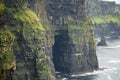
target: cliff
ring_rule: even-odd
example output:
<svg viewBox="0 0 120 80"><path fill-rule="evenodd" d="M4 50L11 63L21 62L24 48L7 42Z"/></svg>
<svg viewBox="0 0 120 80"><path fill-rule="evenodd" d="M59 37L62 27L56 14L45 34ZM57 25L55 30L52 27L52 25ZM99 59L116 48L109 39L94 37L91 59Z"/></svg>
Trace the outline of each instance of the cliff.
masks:
<svg viewBox="0 0 120 80"><path fill-rule="evenodd" d="M13 53L12 52L12 46L14 39L14 37L12 33L6 29L5 20L6 16L5 18L5 7L2 1L0 1L0 80L6 80L10 79L8 80L12 79L12 76L11 76L16 67L15 57Z"/></svg>
<svg viewBox="0 0 120 80"><path fill-rule="evenodd" d="M119 9L115 7L118 5L114 2L116 1L101 1L97 0L96 2L92 0L92 1L89 0L86 2L87 6L86 4L87 8L87 14L90 14L87 16L91 17L92 23L94 26L95 30L95 34L100 37L102 35L111 37L115 37L119 36L120 32L120 26L119 21L120 23L119 13Z"/></svg>
<svg viewBox="0 0 120 80"><path fill-rule="evenodd" d="M23 80L32 80L36 79L41 80L46 80L51 79L49 80L54 80L54 76L53 78L52 73L53 72L52 68L48 66L53 66L51 65L53 64L49 65L51 63L49 59L50 56L47 55L47 53L50 53L48 49L50 48L54 41L53 41L51 32L49 30L50 35L48 37L45 27L43 27L42 23L34 11L31 10L31 8L29 8L27 4L28 2L25 0L14 0L8 1L10 0L4 0L4 2L6 9L6 13L4 13L6 16L6 21L4 21L7 29L13 34L15 38L13 42L12 49L13 50L12 52L14 55L16 59L16 69L12 77L12 75L8 75L11 77L14 79ZM49 38L50 38L50 41L46 39ZM8 37L7 40L9 40Z"/></svg>
<svg viewBox="0 0 120 80"><path fill-rule="evenodd" d="M90 17L99 16L101 13L100 9L101 10L100 4L101 6L100 1L102 0L86 0L86 11L88 16Z"/></svg>
<svg viewBox="0 0 120 80"><path fill-rule="evenodd" d="M102 34L100 42L97 43L97 46L107 46L107 44L104 36Z"/></svg>
<svg viewBox="0 0 120 80"><path fill-rule="evenodd" d="M47 5L48 18L54 26L55 28L55 43L53 47L53 61L55 66L55 70L60 72L70 74L79 73L85 71L92 70L98 68L98 66L96 54L95 44L93 30L91 25L91 21L87 18L85 11L85 0L69 0L71 1L66 0L62 1L57 0L50 0L48 6Z"/></svg>
<svg viewBox="0 0 120 80"><path fill-rule="evenodd" d="M86 16L85 9L85 1L83 0L69 0L71 1L65 0L12 0L2 0L0 3L0 25L3 26L0 30L1 30L0 35L0 47L1 51L0 55L4 58L0 57L0 59L4 61L3 62L1 61L3 67L0 67L0 78L6 80L6 79L13 80L55 80L55 71L59 71L63 73L71 74L78 73L90 70L98 69L98 65L96 53L96 49L94 37L93 28L90 19ZM3 66L4 64L8 67ZM4 53L4 49L5 51L7 53ZM4 75L1 74L4 73Z"/></svg>

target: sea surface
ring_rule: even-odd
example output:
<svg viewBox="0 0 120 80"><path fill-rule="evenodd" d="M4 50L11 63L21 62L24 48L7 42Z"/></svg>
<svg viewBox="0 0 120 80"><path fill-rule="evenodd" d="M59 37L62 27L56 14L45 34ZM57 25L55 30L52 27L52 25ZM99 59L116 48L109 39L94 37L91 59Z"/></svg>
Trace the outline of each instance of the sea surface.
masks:
<svg viewBox="0 0 120 80"><path fill-rule="evenodd" d="M99 67L101 68L105 68L104 70L100 70L92 72L85 73L85 74L74 75L68 76L70 75L64 75L64 79L62 80L120 80L120 38L113 39L109 38L107 39L106 39L108 46L106 47L97 47L97 54L99 63Z"/></svg>

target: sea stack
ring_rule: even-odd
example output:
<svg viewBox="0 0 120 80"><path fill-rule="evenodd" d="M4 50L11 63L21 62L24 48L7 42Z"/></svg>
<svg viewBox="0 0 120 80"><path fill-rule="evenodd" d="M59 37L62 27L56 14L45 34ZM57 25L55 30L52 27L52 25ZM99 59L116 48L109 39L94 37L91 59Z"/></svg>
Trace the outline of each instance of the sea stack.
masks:
<svg viewBox="0 0 120 80"><path fill-rule="evenodd" d="M101 40L102 41L98 42L97 46L107 46L107 44L104 36L102 34L101 39Z"/></svg>

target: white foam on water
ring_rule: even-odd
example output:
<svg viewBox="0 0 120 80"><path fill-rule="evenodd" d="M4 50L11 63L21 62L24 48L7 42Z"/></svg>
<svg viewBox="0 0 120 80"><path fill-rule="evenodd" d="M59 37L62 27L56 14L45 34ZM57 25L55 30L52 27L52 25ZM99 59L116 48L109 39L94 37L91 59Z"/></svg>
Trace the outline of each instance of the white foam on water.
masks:
<svg viewBox="0 0 120 80"><path fill-rule="evenodd" d="M104 72L109 71L113 71L118 69L115 67L112 68L109 68L104 70Z"/></svg>
<svg viewBox="0 0 120 80"><path fill-rule="evenodd" d="M105 74L108 80L113 80L111 76L109 74L105 73L104 72L104 76Z"/></svg>
<svg viewBox="0 0 120 80"><path fill-rule="evenodd" d="M115 45L113 46L99 46L98 49L104 48L109 49L111 49L112 47L112 49L116 48L120 48L120 45Z"/></svg>
<svg viewBox="0 0 120 80"><path fill-rule="evenodd" d="M120 60L120 58L97 58L101 60L101 59L106 60Z"/></svg>
<svg viewBox="0 0 120 80"><path fill-rule="evenodd" d="M62 73L60 72L55 71L57 72L54 73L58 74L56 73Z"/></svg>
<svg viewBox="0 0 120 80"><path fill-rule="evenodd" d="M61 80L68 80L68 78L64 78Z"/></svg>
<svg viewBox="0 0 120 80"><path fill-rule="evenodd" d="M104 67L103 70L99 70L95 71L82 74L72 75L70 76L72 77L85 76L93 75L104 74L109 71L113 71L118 69L114 67L115 68L112 68ZM110 80L110 76L109 79ZM102 69L102 68L101 67L101 69ZM105 68L105 69L104 70L104 68Z"/></svg>
<svg viewBox="0 0 120 80"><path fill-rule="evenodd" d="M111 63L115 63L113 64L120 63L120 60L110 60L107 62Z"/></svg>
<svg viewBox="0 0 120 80"><path fill-rule="evenodd" d="M101 73L101 71L95 71L86 73L82 74L72 75L70 76L73 77L84 76L93 75Z"/></svg>

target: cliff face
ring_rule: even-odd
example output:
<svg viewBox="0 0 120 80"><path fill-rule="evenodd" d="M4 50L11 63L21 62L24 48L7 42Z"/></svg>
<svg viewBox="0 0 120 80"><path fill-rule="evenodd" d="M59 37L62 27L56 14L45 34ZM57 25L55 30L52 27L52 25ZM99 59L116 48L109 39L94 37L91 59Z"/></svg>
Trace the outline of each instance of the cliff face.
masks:
<svg viewBox="0 0 120 80"><path fill-rule="evenodd" d="M100 9L101 11L100 5L100 1L102 0L86 0L86 11L88 16L91 17L98 16L102 13L101 12Z"/></svg>
<svg viewBox="0 0 120 80"><path fill-rule="evenodd" d="M29 7L29 6L31 6L26 4L31 3L26 0L4 0L4 2L6 9L6 20L5 24L7 28L15 37L15 38L13 42L13 54L15 55L16 59L16 69L13 76L13 79L24 80L36 80L34 79L41 80L54 80L53 74L54 70L54 67L51 61L51 57L49 53L51 53L51 45L53 44L54 40L54 39L52 36L52 32L50 31L46 31L45 27L44 26L40 20L41 18L36 15L31 9L34 9L34 5L36 3L30 2L33 3L33 6ZM43 10L38 9L41 11ZM49 34L51 35L46 35ZM40 2L39 4L41 4ZM48 39L49 37L49 41Z"/></svg>
<svg viewBox="0 0 120 80"><path fill-rule="evenodd" d="M108 37L112 37L116 36L115 37L119 35L120 33L120 26L119 22L120 22L119 14L119 10L118 10L114 7L118 4L115 4L115 1L108 1L94 0L96 1L92 0L87 0L86 3L87 13L89 17L91 17L92 22L95 28L95 34L100 37L101 35L110 36Z"/></svg>
<svg viewBox="0 0 120 80"><path fill-rule="evenodd" d="M65 0L52 0L48 2L47 10L48 14L48 17L52 24L54 25L55 29L55 43L53 47L53 60L55 67L56 71L62 72L63 73L72 74L81 72L91 70L98 68L97 58L96 55L94 37L93 30L91 26L91 22L89 20L86 16L85 9L85 0L69 0L71 1Z"/></svg>
<svg viewBox="0 0 120 80"><path fill-rule="evenodd" d="M8 80L12 79L12 77L11 74L12 76L14 69L15 71L16 66L14 53L13 55L12 51L13 53L12 48L12 47L14 39L14 37L11 32L6 29L5 20L6 16L5 15L5 7L2 0L1 2L0 0L0 80L6 80L10 79Z"/></svg>
<svg viewBox="0 0 120 80"><path fill-rule="evenodd" d="M1 51L0 55L5 52L4 51L3 49L5 44L10 43L10 45L7 45L7 50L12 53L5 53L8 55L13 55L10 57L11 61L8 65L12 65L6 70L10 73L4 75L4 76L8 75L9 76L4 78L23 80L55 80L54 75L55 77L55 70L60 72L69 74L78 73L98 68L98 64L96 54L95 43L93 29L91 25L91 21L87 17L85 11L85 0L69 0L71 1L65 0L13 0L4 0L4 4L3 2L0 3L5 5L5 10L6 12L1 14L1 4L0 7L0 16L6 15L6 17L4 18L0 18L0 22L2 26L6 25L5 26L5 30L4 27L1 28L0 39L1 41L0 46ZM0 71L3 72L2 67L0 67ZM12 72L14 69L14 75ZM3 35L5 36L3 39ZM1 43L4 42L6 43ZM16 66L16 71L15 69Z"/></svg>

